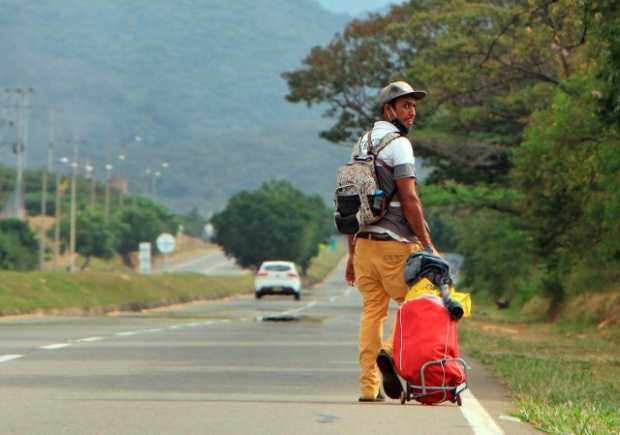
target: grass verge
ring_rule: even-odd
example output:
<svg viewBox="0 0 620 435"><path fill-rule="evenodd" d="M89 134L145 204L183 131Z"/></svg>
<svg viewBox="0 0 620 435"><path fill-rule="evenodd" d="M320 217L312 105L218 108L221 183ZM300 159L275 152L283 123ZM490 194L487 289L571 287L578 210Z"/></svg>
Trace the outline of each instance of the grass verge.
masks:
<svg viewBox="0 0 620 435"><path fill-rule="evenodd" d="M336 250L333 250L329 245L321 245L320 248L319 255L313 259L307 272L306 276L302 278L303 280L302 284L307 288L315 285L319 283L332 271L347 252L346 239L341 238L336 245Z"/></svg>
<svg viewBox="0 0 620 435"><path fill-rule="evenodd" d="M519 320L513 312L505 315L492 307L477 303L475 317L460 324L461 345L471 356L492 367L497 375L504 381L513 392L518 408L514 415L546 432L556 434L620 434L620 329L616 324L613 329L603 331L592 326L569 323L554 324L541 322Z"/></svg>
<svg viewBox="0 0 620 435"><path fill-rule="evenodd" d="M194 300L219 298L233 294L248 293L253 289L253 276L225 277L212 277L191 273L177 273L154 275L142 275L130 273L117 273L85 272L72 274L59 272L30 272L26 273L2 271L0 275L0 315L7 315L74 310L98 313L116 310L137 310L170 304L188 302Z"/></svg>

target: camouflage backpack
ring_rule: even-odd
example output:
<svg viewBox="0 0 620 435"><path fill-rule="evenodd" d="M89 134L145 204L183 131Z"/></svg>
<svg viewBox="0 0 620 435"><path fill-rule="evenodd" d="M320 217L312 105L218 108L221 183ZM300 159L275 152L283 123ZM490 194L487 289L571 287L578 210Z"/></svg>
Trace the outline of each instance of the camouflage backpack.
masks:
<svg viewBox="0 0 620 435"><path fill-rule="evenodd" d="M356 234L362 226L374 223L381 219L386 213L391 198L387 198L380 186L376 173L376 167L377 155L395 139L401 136L398 132L390 133L383 137L376 148L372 142L371 137L372 130L363 135L354 147L352 160L338 169L337 174L337 184L334 198L337 211L335 215L335 222L340 233L347 234ZM361 152L361 142L365 136L368 136L368 151L366 155Z"/></svg>

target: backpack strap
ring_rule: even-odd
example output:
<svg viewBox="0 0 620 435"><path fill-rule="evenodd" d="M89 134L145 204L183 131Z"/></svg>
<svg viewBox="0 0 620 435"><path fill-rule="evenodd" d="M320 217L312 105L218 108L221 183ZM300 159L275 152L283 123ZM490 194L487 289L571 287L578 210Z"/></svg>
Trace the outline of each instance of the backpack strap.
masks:
<svg viewBox="0 0 620 435"><path fill-rule="evenodd" d="M362 134L358 140L354 145L352 154L357 156L361 155L361 144L363 139L367 134L370 139L370 137L372 130L369 130ZM372 144L369 141L369 145ZM370 150L370 146L369 146L369 150Z"/></svg>
<svg viewBox="0 0 620 435"><path fill-rule="evenodd" d="M372 131L368 131L368 138L369 146L368 150L369 154L371 154L376 158L380 152L384 149L394 140L400 137L400 133L395 132L389 133L382 138L378 145L376 150L371 138L372 134Z"/></svg>

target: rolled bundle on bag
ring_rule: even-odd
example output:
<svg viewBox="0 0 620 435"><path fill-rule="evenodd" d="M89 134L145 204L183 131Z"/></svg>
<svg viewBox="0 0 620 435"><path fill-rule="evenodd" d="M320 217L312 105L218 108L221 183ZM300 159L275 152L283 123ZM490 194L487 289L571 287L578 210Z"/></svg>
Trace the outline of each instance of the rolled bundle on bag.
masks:
<svg viewBox="0 0 620 435"><path fill-rule="evenodd" d="M423 278L430 280L434 285L440 289L440 294L445 307L449 312L452 319L458 321L464 315L464 308L459 302L451 298L449 288L452 283L450 272L450 264L443 258L433 255L429 249L425 250L414 252L408 257L404 275L405 280L409 286Z"/></svg>

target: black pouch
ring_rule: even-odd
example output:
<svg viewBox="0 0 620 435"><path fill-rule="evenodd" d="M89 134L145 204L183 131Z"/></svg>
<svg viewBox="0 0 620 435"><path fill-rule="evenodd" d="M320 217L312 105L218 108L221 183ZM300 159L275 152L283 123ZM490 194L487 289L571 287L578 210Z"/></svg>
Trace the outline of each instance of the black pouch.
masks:
<svg viewBox="0 0 620 435"><path fill-rule="evenodd" d="M353 194L349 195L340 194L336 196L336 206L338 213L342 216L348 216L356 214L359 209L361 204L359 196L357 194Z"/></svg>
<svg viewBox="0 0 620 435"><path fill-rule="evenodd" d="M356 215L352 214L347 216L343 216L339 213L335 213L334 217L337 229L340 233L350 235L356 234L359 230L359 224Z"/></svg>

